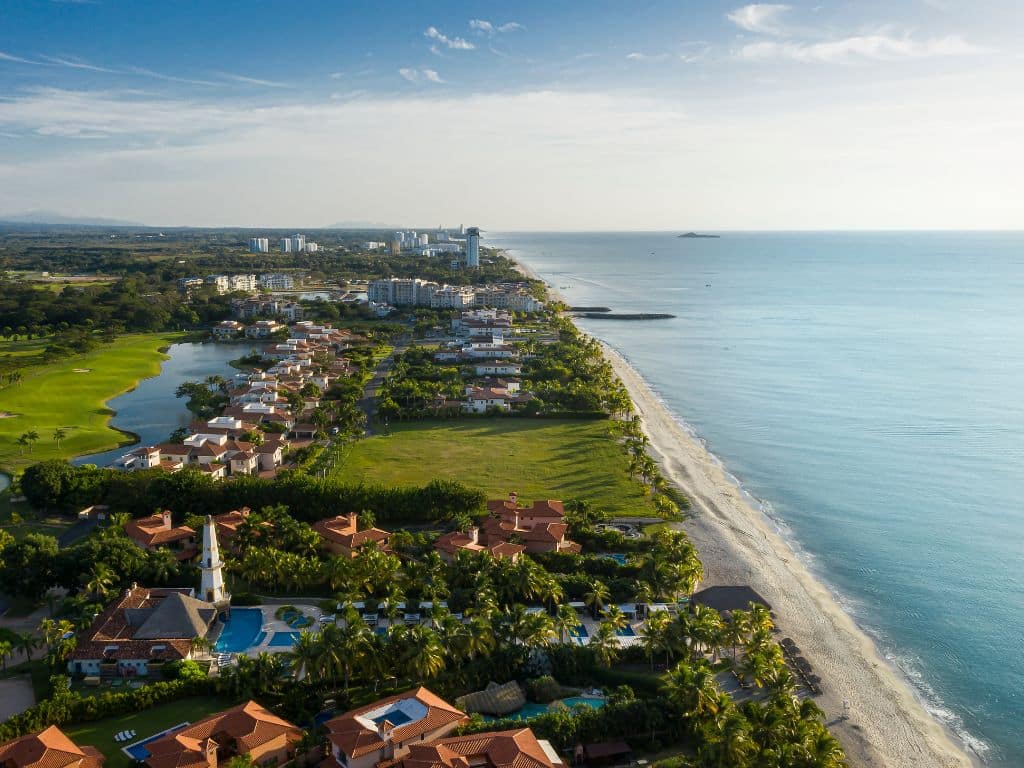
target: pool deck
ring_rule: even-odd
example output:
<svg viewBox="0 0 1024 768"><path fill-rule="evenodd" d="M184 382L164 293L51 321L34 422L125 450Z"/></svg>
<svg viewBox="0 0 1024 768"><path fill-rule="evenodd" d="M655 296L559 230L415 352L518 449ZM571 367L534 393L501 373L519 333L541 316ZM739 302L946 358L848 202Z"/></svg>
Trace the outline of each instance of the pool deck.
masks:
<svg viewBox="0 0 1024 768"><path fill-rule="evenodd" d="M291 645L270 645L276 633L297 633L302 631L291 626L284 621L276 618L275 613L281 606L275 605L245 607L241 610L260 610L262 614L262 621L259 633L256 638L256 642L243 651L235 651L236 654L254 657L264 652L275 653L283 653L290 650ZM319 621L322 611L315 606L295 602L291 604L305 616L312 618L314 623L305 629L315 632L320 626Z"/></svg>

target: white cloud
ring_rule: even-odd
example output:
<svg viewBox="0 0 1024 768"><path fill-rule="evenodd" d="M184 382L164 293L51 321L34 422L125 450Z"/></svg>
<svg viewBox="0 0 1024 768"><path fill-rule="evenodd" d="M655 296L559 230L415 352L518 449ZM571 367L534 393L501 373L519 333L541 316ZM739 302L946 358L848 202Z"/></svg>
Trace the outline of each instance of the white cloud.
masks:
<svg viewBox="0 0 1024 768"><path fill-rule="evenodd" d="M165 81L206 86L215 86L219 84L209 81L168 75L144 68L138 67L130 67L128 71L131 73L143 76Z"/></svg>
<svg viewBox="0 0 1024 768"><path fill-rule="evenodd" d="M421 80L437 84L441 84L446 82L436 70L428 68L419 69L406 67L399 69L399 75L410 82L418 82Z"/></svg>
<svg viewBox="0 0 1024 768"><path fill-rule="evenodd" d="M632 52L627 54L625 58L631 61L648 61L653 62L660 61L664 61L669 58L669 54L661 53L663 54L647 54L640 52Z"/></svg>
<svg viewBox="0 0 1024 768"><path fill-rule="evenodd" d="M919 40L906 36L900 38L879 34L847 37L843 39L811 43L766 41L745 45L738 50L738 58L753 61L776 59L786 59L801 62L838 62L860 59L883 61L893 61L976 54L984 50L967 42L958 35Z"/></svg>
<svg viewBox="0 0 1024 768"><path fill-rule="evenodd" d="M337 71L329 74L329 78L333 80L337 80L343 78L346 74L342 71Z"/></svg>
<svg viewBox="0 0 1024 768"><path fill-rule="evenodd" d="M424 33L427 38L434 40L438 43L445 46L450 49L461 50L471 50L475 48L474 44L460 37L449 38L438 30L436 27L430 25Z"/></svg>
<svg viewBox="0 0 1024 768"><path fill-rule="evenodd" d="M493 35L496 33L507 33L525 30L525 26L515 21L511 21L498 25L496 25L489 21L480 19L470 19L469 24L470 28L480 33L488 35Z"/></svg>
<svg viewBox="0 0 1024 768"><path fill-rule="evenodd" d="M223 72L217 72L219 76L228 80L242 83L262 86L267 87L282 88L289 87L287 83L280 82L246 76L233 73Z"/></svg>
<svg viewBox="0 0 1024 768"><path fill-rule="evenodd" d="M783 4L754 3L741 7L727 14L727 18L742 29L755 33L776 35L782 32L780 17L790 10L791 6Z"/></svg>
<svg viewBox="0 0 1024 768"><path fill-rule="evenodd" d="M83 60L77 58L54 56L42 55L41 58L53 64L70 68L116 74L120 71L91 64Z"/></svg>
<svg viewBox="0 0 1024 768"><path fill-rule="evenodd" d="M41 62L35 61L11 54L0 51L0 61L6 61L34 65L38 66L43 64Z"/></svg>

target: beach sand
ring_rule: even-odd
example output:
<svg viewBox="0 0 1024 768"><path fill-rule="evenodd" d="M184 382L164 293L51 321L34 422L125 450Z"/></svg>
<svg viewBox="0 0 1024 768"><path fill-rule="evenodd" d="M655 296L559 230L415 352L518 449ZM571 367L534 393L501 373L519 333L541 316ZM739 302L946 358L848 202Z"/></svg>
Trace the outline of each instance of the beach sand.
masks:
<svg viewBox="0 0 1024 768"><path fill-rule="evenodd" d="M698 588L719 585L750 585L771 604L782 637L792 637L821 679L822 695L815 700L824 712L831 732L841 741L851 768L965 768L979 765L926 710L900 672L881 657L873 642L842 609L829 591L812 575L759 509L755 508L716 458L671 414L638 373L616 350L604 344L605 355L628 391L650 442L649 451L664 473L693 503L692 516L681 525L697 548L706 573ZM530 266L516 259L519 270L530 278L543 280ZM849 703L849 719L843 720L844 701ZM555 289L548 288L553 297L562 298Z"/></svg>
<svg viewBox="0 0 1024 768"><path fill-rule="evenodd" d="M650 442L649 450L668 480L676 484L693 502L693 516L681 525L698 549L706 573L700 588L717 585L750 585L771 604L782 636L792 637L821 679L823 695L816 699L833 734L841 741L852 767L885 766L892 768L943 768L975 765L946 730L929 715L899 672L882 659L870 638L851 620L824 586L810 573L760 511L754 508L717 460L670 413L635 370L617 351L605 345L606 355L631 396ZM849 702L849 720L842 721L844 699Z"/></svg>

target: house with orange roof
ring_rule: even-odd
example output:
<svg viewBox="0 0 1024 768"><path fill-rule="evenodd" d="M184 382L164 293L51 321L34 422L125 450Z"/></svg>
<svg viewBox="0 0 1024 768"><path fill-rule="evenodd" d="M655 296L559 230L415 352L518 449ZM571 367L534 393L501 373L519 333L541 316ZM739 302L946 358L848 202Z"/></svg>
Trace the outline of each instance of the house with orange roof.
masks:
<svg viewBox="0 0 1024 768"><path fill-rule="evenodd" d="M213 520L215 524L218 540L225 548L231 548L231 541L237 533L240 526L247 519L251 513L250 507L242 507L242 508L213 516Z"/></svg>
<svg viewBox="0 0 1024 768"><path fill-rule="evenodd" d="M380 549L386 551L391 533L375 527L358 530L358 517L356 513L351 513L317 521L311 528L320 536L325 549L334 554L354 559L359 548L368 543L373 543Z"/></svg>
<svg viewBox="0 0 1024 768"><path fill-rule="evenodd" d="M139 547L148 551L157 551L161 549L168 549L178 561L192 560L197 554L196 532L190 527L173 525L172 514L168 509L153 515L128 521L124 527L126 535Z"/></svg>
<svg viewBox="0 0 1024 768"><path fill-rule="evenodd" d="M479 527L472 527L467 532L455 531L444 534L435 542L435 548L445 562L452 563L460 551L473 552L485 552L498 559L508 559L514 563L526 549L523 545L504 540L498 540L491 544L485 544L481 538Z"/></svg>
<svg viewBox="0 0 1024 768"><path fill-rule="evenodd" d="M527 553L556 552L580 553L581 546L567 538L568 526L564 521L564 504L557 500L535 501L531 507L520 506L517 493L512 492L507 500L493 500L486 502L490 515L482 522L480 539L486 546L509 541L521 542Z"/></svg>
<svg viewBox="0 0 1024 768"><path fill-rule="evenodd" d="M7 768L101 768L106 758L96 748L89 746L78 746L58 726L51 726L41 731L26 735L0 745L0 766Z"/></svg>
<svg viewBox="0 0 1024 768"><path fill-rule="evenodd" d="M180 730L147 744L149 755L144 761L149 768L214 768L236 756L245 755L256 765L265 768L284 765L294 758L302 733L300 728L274 714L256 702L250 701L198 721Z"/></svg>
<svg viewBox="0 0 1024 768"><path fill-rule="evenodd" d="M196 652L194 647L196 638L206 638L219 622L217 606L195 598L193 590L188 588L147 588L134 584L98 614L87 629L80 632L76 646L69 656L68 671L75 676L126 677L153 675L167 662L192 658Z"/></svg>
<svg viewBox="0 0 1024 768"><path fill-rule="evenodd" d="M427 743L412 744L406 755L392 764L397 768L564 768L564 764L554 747L547 740L538 740L529 727L516 730L482 733L442 739Z"/></svg>
<svg viewBox="0 0 1024 768"><path fill-rule="evenodd" d="M468 716L423 687L380 700L327 721L328 742L333 760L342 768L373 768L379 764L400 760L409 754L412 745L441 739L469 720Z"/></svg>

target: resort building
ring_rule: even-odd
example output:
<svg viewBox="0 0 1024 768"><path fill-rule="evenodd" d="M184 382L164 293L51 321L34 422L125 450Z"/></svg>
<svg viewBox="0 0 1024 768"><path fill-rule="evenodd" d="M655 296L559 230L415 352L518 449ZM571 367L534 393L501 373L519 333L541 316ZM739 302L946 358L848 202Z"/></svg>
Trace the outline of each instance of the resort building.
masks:
<svg viewBox="0 0 1024 768"><path fill-rule="evenodd" d="M466 386L465 391L465 399L462 405L462 410L468 413L481 414L490 412L495 410L507 412L526 404L534 398L530 393L520 394L520 383L516 380L503 380L499 379L490 386L483 387L475 386Z"/></svg>
<svg viewBox="0 0 1024 768"><path fill-rule="evenodd" d="M218 611L215 605L195 598L192 588L147 588L133 584L125 593L105 608L79 637L77 645L69 657L68 671L75 675L110 677L146 676L158 671L165 662L193 658L195 638L206 638L218 621Z"/></svg>
<svg viewBox="0 0 1024 768"><path fill-rule="evenodd" d="M373 768L383 761L397 761L409 754L411 745L441 739L469 720L468 716L425 688L419 688L381 700L327 721L328 739L332 757L342 768Z"/></svg>
<svg viewBox="0 0 1024 768"><path fill-rule="evenodd" d="M147 744L149 755L144 761L149 768L214 768L236 756L246 755L256 767L269 768L286 764L294 758L302 735L301 729L271 712L256 702L250 701L193 723L182 729Z"/></svg>
<svg viewBox="0 0 1024 768"><path fill-rule="evenodd" d="M244 326L236 320L225 320L216 324L211 331L216 340L227 340L237 338L240 333L244 330Z"/></svg>
<svg viewBox="0 0 1024 768"><path fill-rule="evenodd" d="M537 501L530 507L519 507L517 494L513 491L507 500L494 500L486 502L490 513L481 526L481 537L487 545L515 539L523 544L527 553L554 552L580 553L581 545L566 538L568 526L564 521L564 504L556 500Z"/></svg>
<svg viewBox="0 0 1024 768"><path fill-rule="evenodd" d="M394 763L396 768L564 768L564 764L552 745L547 740L538 740L529 727L516 730L482 733L442 739L431 742L411 745L407 755Z"/></svg>
<svg viewBox="0 0 1024 768"><path fill-rule="evenodd" d="M386 551L391 533L375 527L362 530L358 530L358 520L356 512L346 516L340 515L332 518L320 520L313 524L312 528L322 539L324 548L331 553L354 559L361 546L371 543Z"/></svg>
<svg viewBox="0 0 1024 768"><path fill-rule="evenodd" d="M58 726L51 726L37 733L29 734L0 745L0 765L4 768L101 768L105 760L105 756L92 746L79 747Z"/></svg>
<svg viewBox="0 0 1024 768"><path fill-rule="evenodd" d="M478 527L472 527L466 532L456 531L443 534L435 543L435 548L445 562L450 563L454 561L459 552L485 552L498 559L508 559L515 563L525 550L523 545L500 539L491 544L485 544Z"/></svg>
<svg viewBox="0 0 1024 768"><path fill-rule="evenodd" d="M193 559L197 553L196 542L196 532L188 526L173 526L172 514L168 509L150 516L128 521L124 527L125 533L137 546L148 551L170 550L177 560L184 561Z"/></svg>

